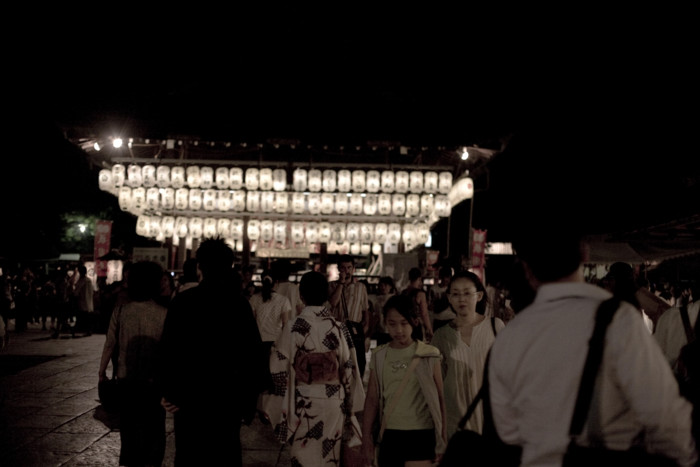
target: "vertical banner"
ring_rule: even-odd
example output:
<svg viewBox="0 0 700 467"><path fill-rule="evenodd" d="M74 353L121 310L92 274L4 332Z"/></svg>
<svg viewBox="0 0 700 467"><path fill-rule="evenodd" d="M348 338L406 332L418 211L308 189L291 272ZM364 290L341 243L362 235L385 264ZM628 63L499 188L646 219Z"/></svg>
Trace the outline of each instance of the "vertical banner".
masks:
<svg viewBox="0 0 700 467"><path fill-rule="evenodd" d="M485 272L485 263L486 237L487 231L483 230L473 229L472 254L472 271L479 276L483 284L486 285Z"/></svg>
<svg viewBox="0 0 700 467"><path fill-rule="evenodd" d="M108 262L105 260L100 260L99 258L105 255L110 251L111 241L111 237L112 221L98 220L95 227L94 251L95 269L95 277L106 277Z"/></svg>

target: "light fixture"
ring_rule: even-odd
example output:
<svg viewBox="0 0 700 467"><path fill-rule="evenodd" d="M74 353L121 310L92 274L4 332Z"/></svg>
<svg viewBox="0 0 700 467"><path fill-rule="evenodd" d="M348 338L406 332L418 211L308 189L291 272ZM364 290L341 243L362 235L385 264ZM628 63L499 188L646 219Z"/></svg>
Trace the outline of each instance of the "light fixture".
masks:
<svg viewBox="0 0 700 467"><path fill-rule="evenodd" d="M461 155L461 159L463 160L467 160L469 156L469 153L467 147L463 147L463 149Z"/></svg>

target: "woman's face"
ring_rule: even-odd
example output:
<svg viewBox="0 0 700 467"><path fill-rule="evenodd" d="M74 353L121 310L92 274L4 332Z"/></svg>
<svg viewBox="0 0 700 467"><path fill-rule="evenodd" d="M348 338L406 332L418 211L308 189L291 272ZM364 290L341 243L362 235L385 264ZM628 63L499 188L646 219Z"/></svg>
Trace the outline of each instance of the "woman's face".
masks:
<svg viewBox="0 0 700 467"><path fill-rule="evenodd" d="M413 332L413 328L408 320L400 314L397 310L392 308L388 310L385 319L385 327L391 338L395 344L401 347L405 347L409 345L413 342L412 334Z"/></svg>
<svg viewBox="0 0 700 467"><path fill-rule="evenodd" d="M483 292L477 290L476 285L470 280L466 278L458 278L452 280L448 298L451 305L457 315L465 315L476 310L476 305L483 297Z"/></svg>

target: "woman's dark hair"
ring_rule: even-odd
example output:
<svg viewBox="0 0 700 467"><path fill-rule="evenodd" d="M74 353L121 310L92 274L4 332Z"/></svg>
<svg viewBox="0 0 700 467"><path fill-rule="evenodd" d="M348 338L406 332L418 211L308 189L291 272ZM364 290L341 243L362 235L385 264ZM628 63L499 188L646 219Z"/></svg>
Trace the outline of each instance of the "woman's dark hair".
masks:
<svg viewBox="0 0 700 467"><path fill-rule="evenodd" d="M268 272L263 273L262 282L261 294L263 299L263 302L267 302L271 299L275 282Z"/></svg>
<svg viewBox="0 0 700 467"><path fill-rule="evenodd" d="M484 315L486 311L488 303L488 296L486 289L478 275L473 272L466 270L460 271L454 274L447 288L447 294L451 293L451 289L454 283L460 278L464 278L472 282L478 292L483 292L483 296L481 300L477 302L475 310L479 315ZM451 303L450 306L452 308Z"/></svg>
<svg viewBox="0 0 700 467"><path fill-rule="evenodd" d="M392 309L396 310L400 315L406 319L413 329L412 336L415 339L420 337L420 321L413 300L407 295L393 295L388 299L383 308L382 312L385 319L388 313Z"/></svg>
<svg viewBox="0 0 700 467"><path fill-rule="evenodd" d="M328 300L328 282L326 277L322 273L314 271L309 271L302 276L299 285L299 289L300 295L306 305L313 306L321 306Z"/></svg>
<svg viewBox="0 0 700 467"><path fill-rule="evenodd" d="M379 280L379 284L384 284L389 286L390 288L390 292L395 294L396 290L395 283L392 277L390 276L382 276Z"/></svg>
<svg viewBox="0 0 700 467"><path fill-rule="evenodd" d="M197 250L196 255L200 270L204 279L220 276L224 277L229 274L234 262L235 254L229 245L220 237L214 237L203 240L200 244Z"/></svg>
<svg viewBox="0 0 700 467"><path fill-rule="evenodd" d="M422 277L422 273L419 267L414 267L409 270L408 277L409 277L409 281L412 282Z"/></svg>
<svg viewBox="0 0 700 467"><path fill-rule="evenodd" d="M161 290L161 282L164 272L160 264L152 261L137 261L132 264L129 272L128 287L127 289L129 298L134 301L145 301L159 297Z"/></svg>

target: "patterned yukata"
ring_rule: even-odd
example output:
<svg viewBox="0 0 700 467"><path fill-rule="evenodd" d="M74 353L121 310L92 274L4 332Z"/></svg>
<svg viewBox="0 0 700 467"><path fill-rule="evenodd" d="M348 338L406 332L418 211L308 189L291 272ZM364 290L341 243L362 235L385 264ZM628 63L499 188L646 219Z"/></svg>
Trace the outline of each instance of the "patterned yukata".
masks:
<svg viewBox="0 0 700 467"><path fill-rule="evenodd" d="M365 395L361 378L355 360L355 352L350 335L345 325L332 318L328 309L321 306L308 306L294 319L290 320L273 346L270 358L270 369L274 385L273 391L263 408L271 422L275 435L280 442L290 444L291 466L303 466L340 465L341 447L344 433L356 433L358 437L361 431L354 412L363 410ZM337 378L332 374L333 381L315 383L299 382L294 362L307 353L327 353L337 360Z"/></svg>

